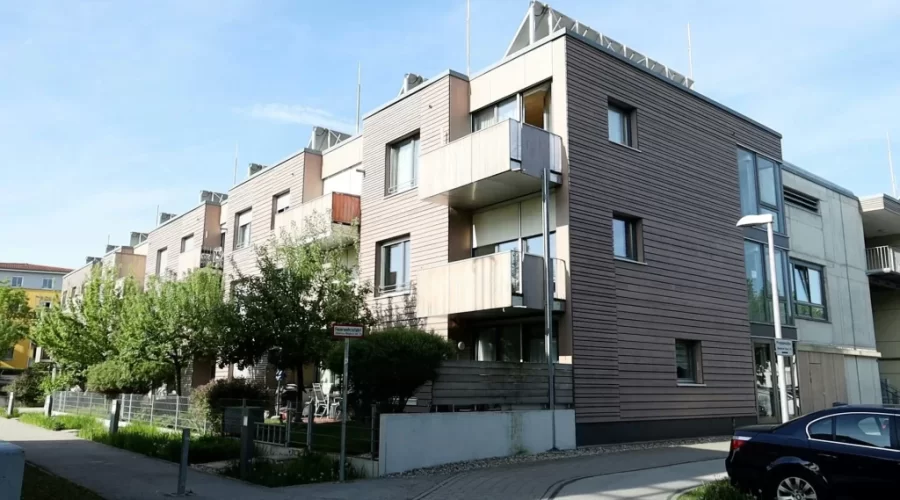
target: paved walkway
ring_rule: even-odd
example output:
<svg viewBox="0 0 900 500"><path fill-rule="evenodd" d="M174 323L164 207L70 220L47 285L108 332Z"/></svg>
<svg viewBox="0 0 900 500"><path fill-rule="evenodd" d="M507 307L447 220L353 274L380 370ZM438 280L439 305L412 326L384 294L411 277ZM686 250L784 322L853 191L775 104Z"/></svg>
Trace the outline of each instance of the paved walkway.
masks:
<svg viewBox="0 0 900 500"><path fill-rule="evenodd" d="M343 484L321 484L272 489L257 486L195 470L189 472L187 484L195 499L285 500L290 499L318 500L371 499L437 500L467 498L534 500L549 498L636 498L649 499L658 497L649 495L680 488L678 480L699 483L698 477L721 472L727 451L727 442L702 445L634 451L505 466L471 471L448 476L367 480ZM0 440L10 441L25 449L27 460L58 475L91 489L109 500L142 500L159 499L175 492L178 465L80 439L69 432L55 432L0 418Z"/></svg>

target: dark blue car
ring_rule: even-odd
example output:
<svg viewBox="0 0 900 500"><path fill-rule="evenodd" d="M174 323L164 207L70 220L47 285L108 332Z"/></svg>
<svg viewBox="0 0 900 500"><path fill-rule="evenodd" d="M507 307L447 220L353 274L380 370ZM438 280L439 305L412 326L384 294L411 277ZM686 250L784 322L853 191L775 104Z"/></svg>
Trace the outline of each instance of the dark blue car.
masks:
<svg viewBox="0 0 900 500"><path fill-rule="evenodd" d="M846 498L900 499L900 409L877 406L853 406L840 406L806 415L781 425L760 425L741 428L735 431L726 463L726 469L732 483L767 500L814 500Z"/></svg>

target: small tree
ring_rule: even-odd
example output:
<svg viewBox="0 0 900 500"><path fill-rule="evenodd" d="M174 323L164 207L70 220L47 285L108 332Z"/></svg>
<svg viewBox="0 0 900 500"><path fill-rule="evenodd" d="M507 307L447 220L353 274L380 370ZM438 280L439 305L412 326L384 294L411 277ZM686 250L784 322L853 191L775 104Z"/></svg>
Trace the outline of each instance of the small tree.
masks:
<svg viewBox="0 0 900 500"><path fill-rule="evenodd" d="M11 288L5 283L0 283L0 352L5 352L27 336L34 317L33 313L29 307L25 291L20 288Z"/></svg>
<svg viewBox="0 0 900 500"><path fill-rule="evenodd" d="M66 375L66 379L80 383L84 381L84 372L90 366L117 355L116 338L122 329L125 302L139 291L137 284L131 276L119 280L115 268L97 265L93 268L89 279L85 283L80 297L70 299L64 304L56 304L40 315L31 331L31 339L50 353L54 361Z"/></svg>
<svg viewBox="0 0 900 500"><path fill-rule="evenodd" d="M264 357L277 368L297 370L298 385L303 386L302 366L323 360L331 347L329 328L332 323L341 322L371 325L375 322L365 302L371 288L356 283L348 256L356 253L352 242L342 241L325 235L321 219L314 218L307 220L305 229L298 234L285 232L271 247L262 247L257 250L258 275L247 275L239 272L233 287L229 320L223 325L220 356L223 362L236 363L241 367L256 364Z"/></svg>
<svg viewBox="0 0 900 500"><path fill-rule="evenodd" d="M449 358L453 351L451 345L446 339L420 329L408 327L392 327L350 342L349 385L354 404L364 408L374 402L382 413L402 413L409 398L424 384L435 379L441 362ZM343 345L335 345L329 357L329 368L336 373L342 373Z"/></svg>
<svg viewBox="0 0 900 500"><path fill-rule="evenodd" d="M146 361L130 362L123 359L112 359L89 367L86 372L87 390L103 393L109 395L115 395L123 393L146 393L168 380L172 374L172 368L169 364L152 361Z"/></svg>
<svg viewBox="0 0 900 500"><path fill-rule="evenodd" d="M205 267L191 273L182 280L170 280L151 277L144 292L131 295L125 305L126 314L122 332L117 341L120 354L125 359L136 361L146 360L169 365L174 376L177 395L181 395L183 370L187 364L199 357L212 356L216 352L218 321L223 311L222 273Z"/></svg>

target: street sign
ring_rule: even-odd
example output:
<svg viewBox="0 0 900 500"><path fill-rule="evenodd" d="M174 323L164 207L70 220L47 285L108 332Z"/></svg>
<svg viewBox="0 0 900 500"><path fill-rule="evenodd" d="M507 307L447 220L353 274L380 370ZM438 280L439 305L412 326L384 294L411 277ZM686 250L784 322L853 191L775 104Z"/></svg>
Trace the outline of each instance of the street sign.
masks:
<svg viewBox="0 0 900 500"><path fill-rule="evenodd" d="M333 324L332 335L335 338L343 338L347 339L360 338L364 337L364 326L352 324Z"/></svg>
<svg viewBox="0 0 900 500"><path fill-rule="evenodd" d="M777 356L785 356L789 357L794 355L794 343L792 340L776 339L775 342L775 352Z"/></svg>

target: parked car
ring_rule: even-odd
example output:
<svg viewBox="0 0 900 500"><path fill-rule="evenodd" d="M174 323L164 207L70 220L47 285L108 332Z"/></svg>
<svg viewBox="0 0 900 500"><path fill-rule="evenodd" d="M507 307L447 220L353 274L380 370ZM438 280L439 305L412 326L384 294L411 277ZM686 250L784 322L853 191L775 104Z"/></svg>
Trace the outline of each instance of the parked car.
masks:
<svg viewBox="0 0 900 500"><path fill-rule="evenodd" d="M735 430L726 464L727 475L735 485L760 496L765 500L816 500L844 498L866 498L879 499L900 498L900 409L877 406L848 405L827 409L804 416L781 425L756 425Z"/></svg>

